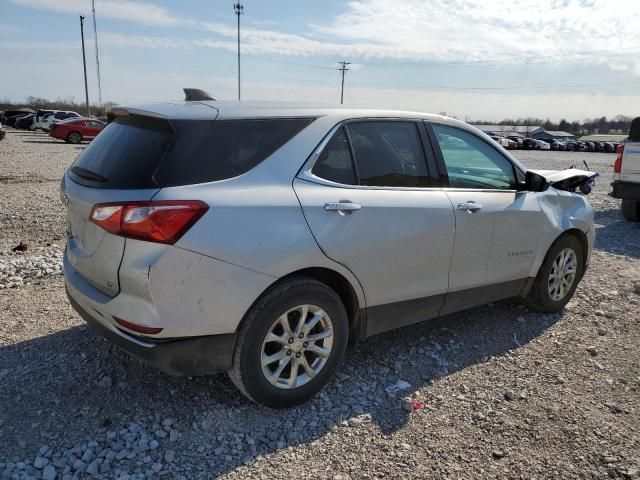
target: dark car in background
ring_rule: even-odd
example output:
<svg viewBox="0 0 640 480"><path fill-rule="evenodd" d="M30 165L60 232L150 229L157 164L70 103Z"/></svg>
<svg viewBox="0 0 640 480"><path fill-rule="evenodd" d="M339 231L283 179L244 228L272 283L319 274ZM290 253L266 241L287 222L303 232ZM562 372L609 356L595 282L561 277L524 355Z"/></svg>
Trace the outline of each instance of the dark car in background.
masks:
<svg viewBox="0 0 640 480"><path fill-rule="evenodd" d="M0 117L0 121L3 125L15 127L15 122L17 118L26 115L35 113L35 111L29 108L19 108L21 109L9 110L5 111Z"/></svg>
<svg viewBox="0 0 640 480"><path fill-rule="evenodd" d="M29 114L25 113L22 112L17 114L6 117L3 123L6 126L14 127L15 129L16 121L24 116L28 115Z"/></svg>
<svg viewBox="0 0 640 480"><path fill-rule="evenodd" d="M529 138L524 138L523 141L522 148L528 150L534 150L539 149L538 145L535 139Z"/></svg>
<svg viewBox="0 0 640 480"><path fill-rule="evenodd" d="M27 114L16 119L15 124L15 128L23 130L29 130L30 128L33 124L34 120L34 114Z"/></svg>
<svg viewBox="0 0 640 480"><path fill-rule="evenodd" d="M522 149L523 147L524 140L522 137L515 135L510 135L505 138L507 138L515 142L516 142L516 148L518 149Z"/></svg>

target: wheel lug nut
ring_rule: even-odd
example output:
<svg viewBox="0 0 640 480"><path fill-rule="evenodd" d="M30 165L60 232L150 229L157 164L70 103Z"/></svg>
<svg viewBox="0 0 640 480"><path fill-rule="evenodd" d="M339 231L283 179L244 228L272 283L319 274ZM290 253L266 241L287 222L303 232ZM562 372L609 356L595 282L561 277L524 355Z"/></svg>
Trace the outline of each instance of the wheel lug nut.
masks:
<svg viewBox="0 0 640 480"><path fill-rule="evenodd" d="M288 343L291 344L294 342L294 338L292 337L288 339Z"/></svg>
<svg viewBox="0 0 640 480"><path fill-rule="evenodd" d="M289 356L293 355L292 354L292 351L291 350L287 350L286 354Z"/></svg>
<svg viewBox="0 0 640 480"><path fill-rule="evenodd" d="M304 334L302 333L300 333L299 336L300 339L304 338Z"/></svg>
<svg viewBox="0 0 640 480"><path fill-rule="evenodd" d="M299 352L297 353L296 354L296 358L299 358L301 355L301 353Z"/></svg>
<svg viewBox="0 0 640 480"><path fill-rule="evenodd" d="M306 347L304 348L308 347L308 342L304 342L303 345L303 347Z"/></svg>

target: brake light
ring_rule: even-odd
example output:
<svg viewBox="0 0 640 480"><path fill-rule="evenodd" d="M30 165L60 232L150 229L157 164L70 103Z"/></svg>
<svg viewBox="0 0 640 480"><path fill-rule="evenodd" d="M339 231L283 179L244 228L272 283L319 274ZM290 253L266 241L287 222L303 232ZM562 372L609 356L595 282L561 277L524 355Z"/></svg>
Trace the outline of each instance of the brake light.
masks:
<svg viewBox="0 0 640 480"><path fill-rule="evenodd" d="M147 334L156 334L162 332L163 328L156 327L152 327L144 325L137 324L121 319L117 317L113 316L113 319L121 326L127 329L138 333Z"/></svg>
<svg viewBox="0 0 640 480"><path fill-rule="evenodd" d="M617 155L616 159L614 163L614 173L621 173L622 161L623 154L624 150L624 146L620 144L617 148Z"/></svg>
<svg viewBox="0 0 640 480"><path fill-rule="evenodd" d="M91 211L90 220L108 232L116 235L148 241L167 244L174 244L209 208L205 202L194 200L196 201L155 201L96 204Z"/></svg>

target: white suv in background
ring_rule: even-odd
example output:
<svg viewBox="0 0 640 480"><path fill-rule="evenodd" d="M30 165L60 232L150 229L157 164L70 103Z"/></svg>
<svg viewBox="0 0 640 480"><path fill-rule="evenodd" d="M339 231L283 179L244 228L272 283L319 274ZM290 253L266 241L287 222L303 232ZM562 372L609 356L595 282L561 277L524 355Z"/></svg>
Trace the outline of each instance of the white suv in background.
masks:
<svg viewBox="0 0 640 480"><path fill-rule="evenodd" d="M51 111L42 111L44 112L49 112L38 118L34 118L33 130L40 129L45 131L49 131L54 121L61 121L73 118L79 118L82 116L78 113L73 111L67 111L53 110Z"/></svg>

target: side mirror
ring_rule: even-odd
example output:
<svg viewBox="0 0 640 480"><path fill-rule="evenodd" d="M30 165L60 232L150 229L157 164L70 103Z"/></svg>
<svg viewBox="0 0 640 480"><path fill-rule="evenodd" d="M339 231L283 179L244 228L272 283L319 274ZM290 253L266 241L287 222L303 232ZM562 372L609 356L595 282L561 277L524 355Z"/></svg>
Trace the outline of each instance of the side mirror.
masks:
<svg viewBox="0 0 640 480"><path fill-rule="evenodd" d="M541 192L546 191L549 187L549 182L542 176L531 171L527 171L525 175L525 181L517 184L516 190L520 191Z"/></svg>

